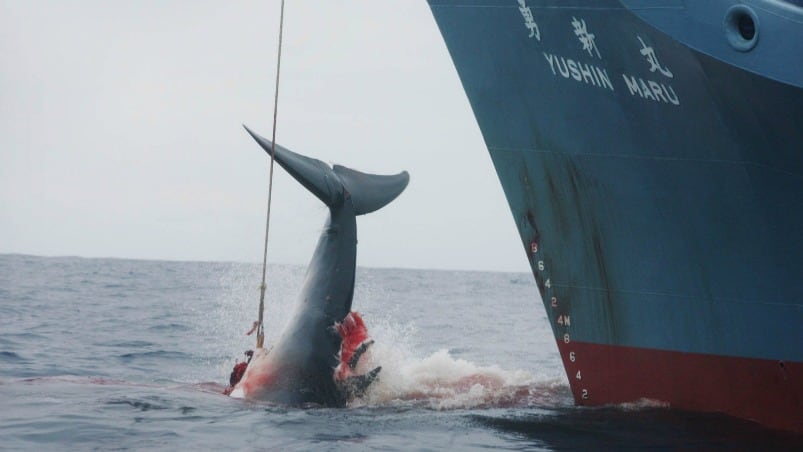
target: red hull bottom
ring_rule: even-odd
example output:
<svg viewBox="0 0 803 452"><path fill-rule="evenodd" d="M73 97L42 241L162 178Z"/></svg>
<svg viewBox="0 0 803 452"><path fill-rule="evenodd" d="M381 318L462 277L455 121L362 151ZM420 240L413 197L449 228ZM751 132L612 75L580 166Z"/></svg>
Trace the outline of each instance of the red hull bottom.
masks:
<svg viewBox="0 0 803 452"><path fill-rule="evenodd" d="M668 403L670 407L695 411L718 412L752 420L771 428L803 433L803 363L710 355L575 342L566 343L559 340L558 345L571 385L572 393L577 404L589 406L624 403L647 399Z"/></svg>

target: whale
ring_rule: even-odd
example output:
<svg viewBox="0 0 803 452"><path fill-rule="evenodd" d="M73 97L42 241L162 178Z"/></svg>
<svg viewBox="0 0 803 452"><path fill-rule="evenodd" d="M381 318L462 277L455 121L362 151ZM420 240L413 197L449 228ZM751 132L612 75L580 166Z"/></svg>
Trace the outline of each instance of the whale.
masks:
<svg viewBox="0 0 803 452"><path fill-rule="evenodd" d="M292 315L272 348L257 348L240 381L231 388L230 396L289 405L342 407L355 397L361 395L379 375L381 367L359 374L361 357L373 342L368 336L366 327L359 313L352 312L357 252L357 217L378 210L398 197L408 185L409 175L406 171L393 175L368 174L339 165L330 166L322 161L295 153L259 135L244 125L245 129L270 156L297 181L329 208L329 215L310 262Z"/></svg>

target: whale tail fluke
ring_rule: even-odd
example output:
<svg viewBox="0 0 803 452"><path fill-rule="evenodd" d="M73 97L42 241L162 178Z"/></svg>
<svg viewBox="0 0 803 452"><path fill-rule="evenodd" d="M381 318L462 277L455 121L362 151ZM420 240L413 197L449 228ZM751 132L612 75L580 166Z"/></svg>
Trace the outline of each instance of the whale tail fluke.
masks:
<svg viewBox="0 0 803 452"><path fill-rule="evenodd" d="M332 167L322 161L304 156L293 152L259 135L244 126L246 130L269 155L275 147L275 159L288 173L329 207L341 206L348 193L357 215L369 213L379 209L394 200L406 187L409 181L409 174L405 171L395 175L377 175L364 173L339 165Z"/></svg>
<svg viewBox="0 0 803 452"><path fill-rule="evenodd" d="M377 175L364 173L339 165L335 165L333 170L339 177L344 187L350 194L357 215L363 215L377 210L388 204L401 194L409 183L409 175L406 171L393 175Z"/></svg>

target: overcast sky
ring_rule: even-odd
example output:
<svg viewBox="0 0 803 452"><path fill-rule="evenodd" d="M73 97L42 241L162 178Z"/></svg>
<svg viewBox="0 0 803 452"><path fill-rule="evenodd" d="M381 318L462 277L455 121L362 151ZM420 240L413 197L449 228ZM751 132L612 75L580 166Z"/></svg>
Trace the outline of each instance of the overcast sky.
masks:
<svg viewBox="0 0 803 452"><path fill-rule="evenodd" d="M271 130L280 1L0 1L0 253L261 262L268 180L268 157L241 127L242 122L269 138ZM296 152L371 173L411 172L411 182L405 193L387 207L358 219L359 266L527 271L527 261L490 159L451 60L425 0L352 0L348 1L288 0L286 6L277 141ZM326 218L326 207L276 167L268 262L307 264Z"/></svg>

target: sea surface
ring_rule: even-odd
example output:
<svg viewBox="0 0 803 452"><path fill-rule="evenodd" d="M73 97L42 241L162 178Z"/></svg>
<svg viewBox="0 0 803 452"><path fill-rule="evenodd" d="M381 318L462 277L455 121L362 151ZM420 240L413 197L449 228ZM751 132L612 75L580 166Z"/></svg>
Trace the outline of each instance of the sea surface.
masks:
<svg viewBox="0 0 803 452"><path fill-rule="evenodd" d="M285 407L230 398L221 394L233 365L255 341L245 333L257 316L259 265L209 262L179 262L0 255L0 450L464 450L497 449L532 450L575 449L803 449L803 437L765 429L753 423L721 415L681 412L649 400L602 408L575 408L537 290L529 274L358 268L353 309L361 312L376 343L366 357L384 369L365 397L342 409ZM303 266L269 265L266 307L266 341L269 345L279 334L292 309L306 270Z"/></svg>

